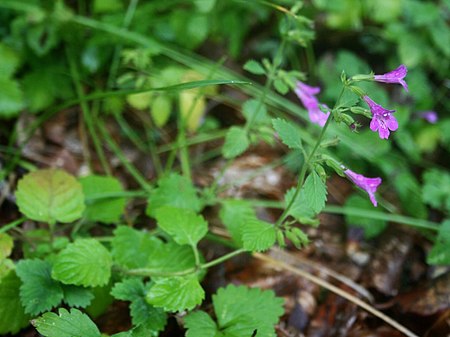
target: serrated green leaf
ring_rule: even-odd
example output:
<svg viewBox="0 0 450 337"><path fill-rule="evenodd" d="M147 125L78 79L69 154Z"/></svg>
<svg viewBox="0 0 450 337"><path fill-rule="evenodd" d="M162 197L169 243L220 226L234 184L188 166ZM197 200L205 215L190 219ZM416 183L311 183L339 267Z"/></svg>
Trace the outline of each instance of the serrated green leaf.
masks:
<svg viewBox="0 0 450 337"><path fill-rule="evenodd" d="M387 225L386 221L357 216L345 214L346 224L351 226L360 227L364 229L364 236L367 240L377 236L383 232ZM373 210L373 205L368 199L357 194L354 194L347 199L345 203L345 207L353 207L361 209Z"/></svg>
<svg viewBox="0 0 450 337"><path fill-rule="evenodd" d="M10 255L13 247L13 240L11 236L6 233L0 233L0 261L4 259Z"/></svg>
<svg viewBox="0 0 450 337"><path fill-rule="evenodd" d="M203 301L205 294L198 280L197 275L189 275L182 277L181 276L166 278L155 278L153 286L151 287L146 296L147 302L157 307L160 307L167 311L174 312L188 310L190 310Z"/></svg>
<svg viewBox="0 0 450 337"><path fill-rule="evenodd" d="M20 111L25 107L24 101L23 94L18 84L15 80L7 78L0 78L0 118L9 118L17 116Z"/></svg>
<svg viewBox="0 0 450 337"><path fill-rule="evenodd" d="M145 288L143 283L141 279L137 278L129 278L131 279L126 279L121 282L116 283L111 290L111 294L114 298L125 301L132 301L140 297L145 294Z"/></svg>
<svg viewBox="0 0 450 337"><path fill-rule="evenodd" d="M191 313L185 317L184 322L187 329L186 337L217 337L222 336L220 335L216 324L213 320L206 312L202 311L197 311L192 313Z"/></svg>
<svg viewBox="0 0 450 337"><path fill-rule="evenodd" d="M246 120L248 121L256 124L260 123L264 123L268 118L267 110L266 105L258 100L254 99L249 99L242 104L242 112Z"/></svg>
<svg viewBox="0 0 450 337"><path fill-rule="evenodd" d="M186 245L179 245L174 242L170 242L163 245L160 250L156 251L149 257L148 262L145 268L152 272L156 274L161 273L171 273L178 272L190 269L195 267L195 257L191 247Z"/></svg>
<svg viewBox="0 0 450 337"><path fill-rule="evenodd" d="M165 206L170 206L189 209L198 212L202 206L195 189L190 180L177 174L174 173L162 178L158 182L158 188L152 191L149 198L146 214L154 218L155 211L160 207Z"/></svg>
<svg viewBox="0 0 450 337"><path fill-rule="evenodd" d="M121 216L124 212L126 204L126 198L114 197L102 198L102 196L107 196L111 194L123 192L122 186L118 179L110 176L102 176L92 175L90 176L84 177L79 180L82 187L86 202L86 207L84 215L87 219L94 222L96 221L104 223L115 223L119 221Z"/></svg>
<svg viewBox="0 0 450 337"><path fill-rule="evenodd" d="M22 283L20 290L20 296L21 302L25 309L25 312L34 316L46 311L50 311L54 307L58 306L63 298L63 291L59 283L51 278L51 272L52 266L48 261L38 260L21 260L17 265L16 272Z"/></svg>
<svg viewBox="0 0 450 337"><path fill-rule="evenodd" d="M433 169L426 171L423 177L424 181L423 192L423 200L435 208L441 208L450 211L450 174L444 171L436 169Z"/></svg>
<svg viewBox="0 0 450 337"><path fill-rule="evenodd" d="M302 223L308 223L309 220L313 219L315 215L313 211L307 204L305 198L305 194L300 192L297 196L290 209L289 214ZM286 208L291 202L294 197L296 189L292 188L286 192L285 197L285 202Z"/></svg>
<svg viewBox="0 0 450 337"><path fill-rule="evenodd" d="M51 312L47 312L40 317L31 321L32 325L45 337L101 337L100 332L95 324L88 316L77 309L71 309L70 312L63 308L59 308L58 314Z"/></svg>
<svg viewBox="0 0 450 337"><path fill-rule="evenodd" d="M238 156L247 150L250 144L247 133L244 129L239 127L233 126L228 131L225 138L225 142L222 149L222 154L226 159L230 159Z"/></svg>
<svg viewBox="0 0 450 337"><path fill-rule="evenodd" d="M188 209L184 209L167 206L158 209L155 214L157 220L158 226L162 228L166 232L173 237L174 241L181 245L187 244L191 246L196 246L199 241L206 235L208 228L208 224L202 216L197 214L193 211Z"/></svg>
<svg viewBox="0 0 450 337"><path fill-rule="evenodd" d="M5 334L9 333L16 334L21 329L29 324L29 316L25 314L23 306L21 305L19 292L21 282L14 271L10 271L7 275L0 280L0 334Z"/></svg>
<svg viewBox="0 0 450 337"><path fill-rule="evenodd" d="M246 337L251 336L256 329L259 336L272 337L276 336L274 328L280 317L284 313L283 306L283 299L275 297L274 291L268 290L263 291L257 288L252 289L242 286L237 287L233 285L230 285L225 288L220 288L215 296L213 294L213 300L214 308L218 322L219 330L223 332L225 336Z"/></svg>
<svg viewBox="0 0 450 337"><path fill-rule="evenodd" d="M152 236L148 233L125 226L120 226L114 230L114 236L112 242L112 255L115 262L124 267L131 268L143 268L148 264L149 258L162 249L163 242L155 237Z"/></svg>
<svg viewBox="0 0 450 337"><path fill-rule="evenodd" d="M305 200L308 207L312 209L314 213L318 214L325 206L325 203L327 199L327 193L326 186L322 180L316 172L317 171L312 171L306 180L302 189L301 194L304 190Z"/></svg>
<svg viewBox="0 0 450 337"><path fill-rule="evenodd" d="M275 244L276 238L276 232L274 227L272 224L256 219L250 219L242 228L242 239L244 248L250 251L264 251L270 248Z"/></svg>
<svg viewBox="0 0 450 337"><path fill-rule="evenodd" d="M272 119L272 124L275 130L284 144L293 149L302 149L302 144L298 129L292 123L280 118Z"/></svg>
<svg viewBox="0 0 450 337"><path fill-rule="evenodd" d="M243 246L242 239L242 233L241 228L243 228L248 221L257 219L255 211L248 202L241 200L232 200L230 201L224 201L219 214L220 218L230 233L234 241L241 247Z"/></svg>
<svg viewBox="0 0 450 337"><path fill-rule="evenodd" d="M70 284L88 287L102 286L108 283L111 275L112 260L109 252L101 243L94 239L78 239L73 243L69 244L65 249L58 254L55 260L52 272L52 278L60 281L65 284Z"/></svg>
<svg viewBox="0 0 450 337"><path fill-rule="evenodd" d="M16 193L17 203L20 211L32 220L47 222L51 224L58 222L66 223L74 221L81 218L84 208L84 197L81 186L75 178L71 175L62 170L56 169L46 169L29 173L19 180Z"/></svg>
<svg viewBox="0 0 450 337"><path fill-rule="evenodd" d="M258 61L253 60L249 60L244 64L243 68L247 71L253 74L258 75L262 75L266 72L264 68Z"/></svg>
<svg viewBox="0 0 450 337"><path fill-rule="evenodd" d="M77 307L84 308L90 305L92 300L94 299L94 295L91 289L83 287L71 285L66 285L62 284L61 286L63 290L64 294L64 298L63 300L68 306L73 307Z"/></svg>

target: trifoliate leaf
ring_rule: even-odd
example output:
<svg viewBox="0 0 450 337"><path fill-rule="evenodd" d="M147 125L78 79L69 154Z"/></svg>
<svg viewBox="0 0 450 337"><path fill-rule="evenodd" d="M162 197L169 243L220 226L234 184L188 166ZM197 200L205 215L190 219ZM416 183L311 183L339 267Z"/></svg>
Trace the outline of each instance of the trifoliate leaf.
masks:
<svg viewBox="0 0 450 337"><path fill-rule="evenodd" d="M65 284L70 284L88 287L102 286L108 283L111 274L112 260L109 252L101 243L94 239L78 239L73 243L69 244L65 249L58 254L55 260L52 272L52 278L60 281Z"/></svg>
<svg viewBox="0 0 450 337"><path fill-rule="evenodd" d="M86 207L84 215L89 221L107 223L115 223L119 221L121 216L124 212L126 204L126 199L118 197L110 197L107 195L113 195L124 191L118 178L102 176L92 175L80 179L86 202Z"/></svg>
<svg viewBox="0 0 450 337"><path fill-rule="evenodd" d="M95 296L91 290L91 289L79 286L70 285L66 285L62 284L61 286L63 290L64 294L64 298L63 300L68 306L73 307L77 307L84 308L90 305Z"/></svg>
<svg viewBox="0 0 450 337"><path fill-rule="evenodd" d="M145 324L147 329L155 331L159 331L163 329L167 322L167 316L161 308L156 308L146 302L145 298L146 294L146 287L141 279L133 278L131 279L127 279L119 283L116 283L111 292L114 297L118 299L131 302L130 307L130 312L132 319L133 325L138 325Z"/></svg>
<svg viewBox="0 0 450 337"><path fill-rule="evenodd" d="M149 198L146 214L154 218L155 211L160 207L165 206L170 206L189 209L198 212L202 207L196 191L190 180L177 174L173 173L166 177L161 178L158 182L158 188L152 191Z"/></svg>
<svg viewBox="0 0 450 337"><path fill-rule="evenodd" d="M204 237L208 229L208 224L202 216L197 214L193 211L188 209L184 209L167 206L158 209L155 214L159 228L160 227L171 236L173 237L174 241L181 245L187 244L191 246L196 246L199 241Z"/></svg>
<svg viewBox="0 0 450 337"><path fill-rule="evenodd" d="M222 203L222 207L219 214L220 218L230 233L234 241L241 247L243 246L242 239L242 229L248 221L257 219L255 211L248 202L240 200L232 200L230 201L226 201Z"/></svg>
<svg viewBox="0 0 450 337"><path fill-rule="evenodd" d="M18 84L15 80L7 78L0 78L0 118L8 118L15 117L25 106L22 92Z"/></svg>
<svg viewBox="0 0 450 337"><path fill-rule="evenodd" d="M313 212L317 214L325 207L325 203L327 199L327 193L326 186L322 180L316 172L317 171L312 171L306 180L302 189L301 194L304 193L305 197L304 199L308 206Z"/></svg>
<svg viewBox="0 0 450 337"><path fill-rule="evenodd" d="M174 312L188 310L190 310L203 301L205 294L198 280L197 275L189 275L183 277L179 276L166 278L155 278L154 283L148 292L146 298L147 302L157 307L160 307L167 311Z"/></svg>
<svg viewBox="0 0 450 337"><path fill-rule="evenodd" d="M249 60L244 64L243 68L247 71L253 74L258 75L262 75L266 72L263 66L258 62L254 60Z"/></svg>
<svg viewBox="0 0 450 337"><path fill-rule="evenodd" d="M278 134L282 142L290 148L293 149L302 149L302 144L301 139L299 135L299 130L292 123L280 118L272 119L272 124L275 130Z"/></svg>
<svg viewBox="0 0 450 337"><path fill-rule="evenodd" d="M238 156L246 151L250 144L248 136L246 131L242 128L233 126L228 131L225 138L225 142L222 149L222 154L226 159L230 159Z"/></svg>
<svg viewBox="0 0 450 337"><path fill-rule="evenodd" d="M13 247L13 240L11 236L6 233L0 233L0 261L4 259L10 255Z"/></svg>
<svg viewBox="0 0 450 337"><path fill-rule="evenodd" d="M219 332L216 324L210 316L206 312L202 311L196 311L186 316L184 322L187 329L186 337L216 337L223 336Z"/></svg>
<svg viewBox="0 0 450 337"><path fill-rule="evenodd" d="M112 255L115 262L124 267L131 268L142 268L146 266L149 260L149 257L162 249L163 242L160 240L143 231L136 230L126 226L120 226L114 230L114 237L112 241Z"/></svg>
<svg viewBox="0 0 450 337"><path fill-rule="evenodd" d="M260 123L264 123L267 119L268 118L267 113L267 109L264 103L259 101L255 99L251 99L246 101L242 104L242 112L245 118L248 122L251 122L256 124Z"/></svg>
<svg viewBox="0 0 450 337"><path fill-rule="evenodd" d="M423 200L430 205L435 208L441 208L450 211L450 174L444 171L441 171L437 169L433 169L426 171L423 177L424 181L423 192Z"/></svg>
<svg viewBox="0 0 450 337"><path fill-rule="evenodd" d="M364 238L369 239L374 238L383 232L387 225L386 221L346 214L345 217L347 225L363 228L364 232ZM368 199L357 194L354 194L347 199L345 203L345 207L357 208L362 210L366 209L369 210L373 210L373 205Z"/></svg>
<svg viewBox="0 0 450 337"><path fill-rule="evenodd" d="M70 312L63 308L59 308L58 314L51 312L47 312L40 317L31 321L32 325L45 337L101 337L100 332L95 324L88 316L77 309L71 309Z"/></svg>
<svg viewBox="0 0 450 337"><path fill-rule="evenodd" d="M280 317L284 313L283 306L283 299L275 297L274 291L268 290L263 291L257 288L250 289L246 287L242 286L237 287L233 285L230 285L225 288L220 288L215 296L213 295L214 310L218 321L219 330L223 332L225 336L245 337L252 336L254 330L257 330L257 336L274 337L276 336L274 328Z"/></svg>
<svg viewBox="0 0 450 337"><path fill-rule="evenodd" d="M272 224L256 219L248 220L245 225L241 228L242 234L242 239L244 248L250 251L262 251L266 250L270 248L275 244L276 238L276 233L275 228Z"/></svg>
<svg viewBox="0 0 450 337"><path fill-rule="evenodd" d="M24 309L20 301L19 289L21 284L21 282L14 271L10 271L7 275L0 280L0 334L3 335L9 333L15 334L22 328L29 324L29 316L25 314Z"/></svg>
<svg viewBox="0 0 450 337"><path fill-rule="evenodd" d="M81 218L84 208L84 197L81 186L75 178L71 175L62 170L56 169L46 169L28 173L19 181L16 196L19 209L23 214L33 220L46 222L52 224L59 222L67 223Z"/></svg>
<svg viewBox="0 0 450 337"><path fill-rule="evenodd" d="M52 267L49 262L41 260L21 260L17 265L16 272L22 282L20 289L20 300L25 309L25 312L34 316L46 311L50 311L54 307L58 306L63 298L63 291L59 283L51 278L51 271Z"/></svg>

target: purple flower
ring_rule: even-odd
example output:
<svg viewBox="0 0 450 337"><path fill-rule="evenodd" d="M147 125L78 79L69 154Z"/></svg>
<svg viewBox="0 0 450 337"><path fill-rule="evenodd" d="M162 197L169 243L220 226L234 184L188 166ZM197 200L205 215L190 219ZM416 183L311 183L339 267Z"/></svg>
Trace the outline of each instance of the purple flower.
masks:
<svg viewBox="0 0 450 337"><path fill-rule="evenodd" d="M429 122L429 123L434 124L438 121L438 116L436 112L434 111L424 111L424 112L417 113L419 117L424 119Z"/></svg>
<svg viewBox="0 0 450 337"><path fill-rule="evenodd" d="M388 139L390 132L389 130L394 131L398 129L398 123L394 116L390 115L396 110L388 110L384 108L380 105L371 100L367 95L362 97L369 106L372 113L372 120L370 124L370 129L375 132L378 131L380 139Z"/></svg>
<svg viewBox="0 0 450 337"><path fill-rule="evenodd" d="M392 71L382 75L374 75L374 80L379 82L390 83L398 83L402 85L407 92L408 92L408 86L404 79L407 74L407 70L406 66L402 64L399 67Z"/></svg>
<svg viewBox="0 0 450 337"><path fill-rule="evenodd" d="M320 110L320 104L315 96L320 92L320 87L313 87L298 81L296 86L295 92L308 112L311 122L319 125L322 127L324 126L331 112L325 113Z"/></svg>
<svg viewBox="0 0 450 337"><path fill-rule="evenodd" d="M377 206L377 201L375 197L375 193L379 185L381 184L382 180L380 177L374 178L368 178L354 172L347 168L344 172L351 181L356 185L367 192L372 203L376 208Z"/></svg>

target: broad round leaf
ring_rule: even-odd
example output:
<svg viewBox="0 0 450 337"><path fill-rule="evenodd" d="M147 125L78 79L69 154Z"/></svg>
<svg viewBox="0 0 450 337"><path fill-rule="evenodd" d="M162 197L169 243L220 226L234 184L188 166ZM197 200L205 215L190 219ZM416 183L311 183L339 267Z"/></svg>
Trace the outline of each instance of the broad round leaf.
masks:
<svg viewBox="0 0 450 337"><path fill-rule="evenodd" d="M94 239L77 239L74 243L70 244L62 251L57 255L52 272L52 277L60 281L65 284L82 285L80 286L91 287L102 286L108 283L111 275L112 259L108 250L100 243Z"/></svg>
<svg viewBox="0 0 450 337"><path fill-rule="evenodd" d="M29 173L22 178L19 182L16 194L17 202L20 211L29 218L33 220L45 222L52 224L56 222L68 223L81 218L84 208L84 197L81 186L75 178L71 175L62 170L56 169L47 169Z"/></svg>

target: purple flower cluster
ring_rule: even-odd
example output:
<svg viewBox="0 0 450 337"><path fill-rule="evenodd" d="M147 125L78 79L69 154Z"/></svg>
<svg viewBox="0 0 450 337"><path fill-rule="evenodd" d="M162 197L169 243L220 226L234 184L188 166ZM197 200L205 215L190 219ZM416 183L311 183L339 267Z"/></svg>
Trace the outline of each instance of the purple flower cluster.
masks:
<svg viewBox="0 0 450 337"><path fill-rule="evenodd" d="M295 92L301 101L308 112L311 122L317 124L322 127L324 126L331 112L325 113L320 110L320 104L318 100L315 96L320 92L320 87L313 87L298 81L296 87ZM327 108L324 104L323 106Z"/></svg>

